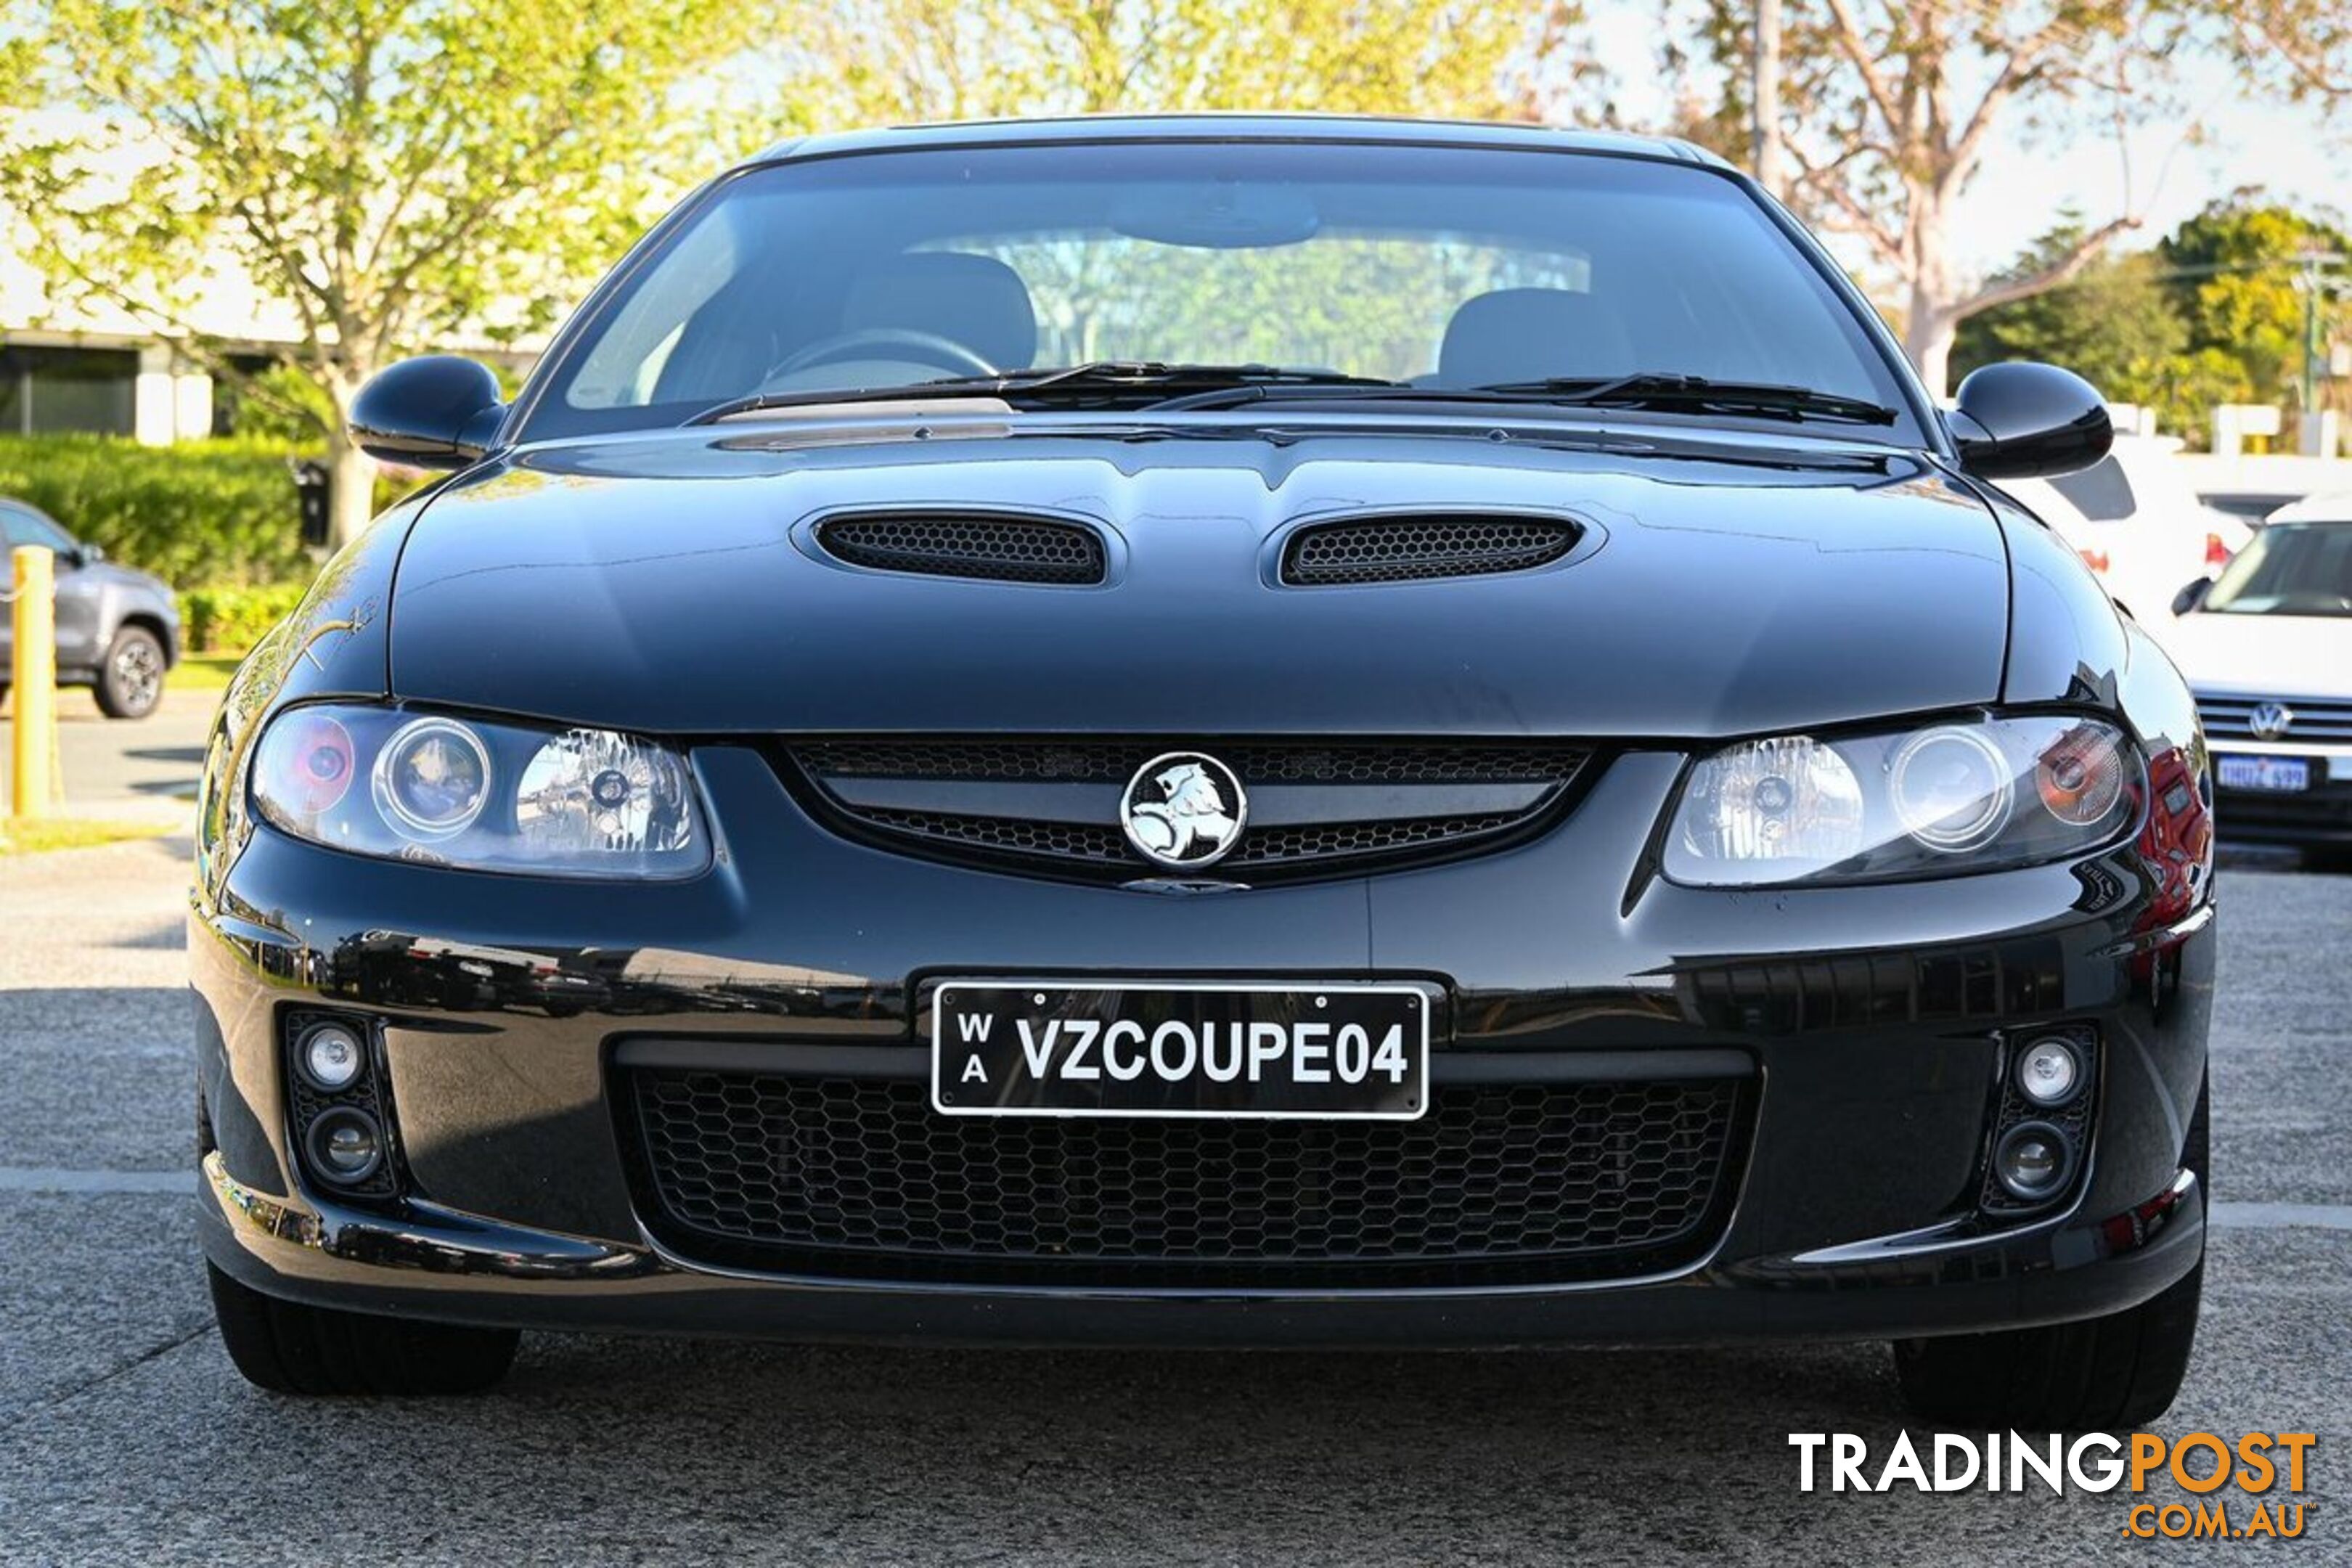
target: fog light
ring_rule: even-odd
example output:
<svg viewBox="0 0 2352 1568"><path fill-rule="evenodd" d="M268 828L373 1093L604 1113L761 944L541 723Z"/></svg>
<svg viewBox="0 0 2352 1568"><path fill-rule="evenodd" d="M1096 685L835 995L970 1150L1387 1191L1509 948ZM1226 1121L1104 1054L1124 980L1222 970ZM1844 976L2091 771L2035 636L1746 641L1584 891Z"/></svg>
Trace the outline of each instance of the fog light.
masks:
<svg viewBox="0 0 2352 1568"><path fill-rule="evenodd" d="M2083 1083L2082 1061L2071 1041L2049 1037L2031 1044L2018 1059L2017 1079L2019 1091L2036 1105L2047 1107L2062 1104L2073 1098Z"/></svg>
<svg viewBox="0 0 2352 1568"><path fill-rule="evenodd" d="M2048 1122L2035 1121L2016 1125L2002 1135L1995 1151L1994 1168L1999 1182L2012 1195L2028 1203L2038 1203L2057 1194L2070 1176L2074 1154L2063 1131Z"/></svg>
<svg viewBox="0 0 2352 1568"><path fill-rule="evenodd" d="M340 1023L327 1023L315 1026L302 1037L298 1050L297 1061L305 1079L317 1089L329 1093L337 1093L350 1087L359 1078L364 1063L364 1046L352 1029Z"/></svg>
<svg viewBox="0 0 2352 1568"><path fill-rule="evenodd" d="M373 1118L360 1110L340 1106L326 1112L312 1122L306 1143L313 1164L322 1176L340 1184L355 1184L373 1174L384 1158L382 1131Z"/></svg>

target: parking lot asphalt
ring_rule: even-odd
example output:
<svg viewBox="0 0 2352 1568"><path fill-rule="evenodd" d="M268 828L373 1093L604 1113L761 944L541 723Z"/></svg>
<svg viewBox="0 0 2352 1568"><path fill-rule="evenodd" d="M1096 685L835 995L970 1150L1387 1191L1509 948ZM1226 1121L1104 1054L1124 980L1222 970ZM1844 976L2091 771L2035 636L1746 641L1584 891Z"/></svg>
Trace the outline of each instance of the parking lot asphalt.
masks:
<svg viewBox="0 0 2352 1568"><path fill-rule="evenodd" d="M1853 1431L1883 1456L1901 1426L1885 1352L1874 1345L1432 1356L843 1349L531 1335L506 1387L472 1401L305 1403L262 1395L237 1380L210 1327L192 1224L190 1068L180 927L184 837L0 861L0 1563L602 1562L1378 1563L2215 1561L2267 1549L2274 1561L2352 1560L2352 878L2301 874L2274 856L2224 870L2222 981L2214 1053L2214 1164L2221 1205L2191 1384L2158 1432L2315 1431L2299 1542L2194 1543L2127 1540L2126 1494L1801 1494L1790 1432Z"/></svg>
<svg viewBox="0 0 2352 1568"><path fill-rule="evenodd" d="M220 699L216 692L167 691L157 710L143 721L106 720L87 690L65 689L58 694L58 772L62 780L65 813L75 816L138 821L176 819L195 795L209 722ZM0 776L13 742L14 700L0 709Z"/></svg>

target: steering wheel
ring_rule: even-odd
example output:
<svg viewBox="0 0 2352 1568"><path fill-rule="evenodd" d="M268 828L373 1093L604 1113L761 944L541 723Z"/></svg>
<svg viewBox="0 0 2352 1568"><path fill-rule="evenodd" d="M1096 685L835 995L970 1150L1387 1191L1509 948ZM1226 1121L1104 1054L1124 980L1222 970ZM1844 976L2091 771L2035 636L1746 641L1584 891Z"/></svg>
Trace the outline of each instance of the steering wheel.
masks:
<svg viewBox="0 0 2352 1568"><path fill-rule="evenodd" d="M770 366L763 378L767 382L821 365L865 358L908 358L956 374L994 377L1004 373L971 347L940 334L907 329L868 328L829 336L805 346Z"/></svg>

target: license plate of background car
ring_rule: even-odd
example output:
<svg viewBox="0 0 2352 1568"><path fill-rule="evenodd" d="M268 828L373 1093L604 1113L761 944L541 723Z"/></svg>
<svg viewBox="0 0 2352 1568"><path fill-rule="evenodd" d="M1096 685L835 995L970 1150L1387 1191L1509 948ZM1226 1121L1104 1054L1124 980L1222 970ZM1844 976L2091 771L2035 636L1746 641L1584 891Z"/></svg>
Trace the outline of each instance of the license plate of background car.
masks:
<svg viewBox="0 0 2352 1568"><path fill-rule="evenodd" d="M2217 768L2220 785L2224 788L2278 793L2305 791L2312 787L2311 765L2307 759L2263 755L2224 755L2219 756Z"/></svg>
<svg viewBox="0 0 2352 1568"><path fill-rule="evenodd" d="M1430 990L1412 984L1221 984L978 981L941 980L932 993L932 1100L944 1114L1065 1117L1414 1120L1427 1110Z"/></svg>

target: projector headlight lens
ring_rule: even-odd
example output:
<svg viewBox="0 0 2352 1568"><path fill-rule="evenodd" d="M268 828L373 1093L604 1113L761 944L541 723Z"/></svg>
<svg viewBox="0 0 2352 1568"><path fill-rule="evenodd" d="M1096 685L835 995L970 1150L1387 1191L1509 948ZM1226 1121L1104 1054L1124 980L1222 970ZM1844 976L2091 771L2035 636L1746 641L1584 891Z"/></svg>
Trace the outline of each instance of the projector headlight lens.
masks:
<svg viewBox="0 0 2352 1568"><path fill-rule="evenodd" d="M257 814L287 834L355 853L475 869L568 877L675 878L697 875L710 860L690 772L679 752L647 738L593 729L556 730L386 708L315 705L287 710L273 720L256 748L248 785ZM366 791L348 788L358 774L370 780Z"/></svg>
<svg viewBox="0 0 2352 1568"><path fill-rule="evenodd" d="M373 773L376 805L397 828L419 840L438 840L462 831L479 816L488 798L492 770L487 748L476 731L452 720L430 718L415 721L398 731L378 755Z"/></svg>
<svg viewBox="0 0 2352 1568"><path fill-rule="evenodd" d="M348 794L354 773L353 742L346 727L330 713L317 709L293 710L271 728L257 751L255 764L256 782L291 816L313 819L337 806Z"/></svg>
<svg viewBox="0 0 2352 1568"><path fill-rule="evenodd" d="M1963 853L1990 842L2006 823L2014 797L2012 770L1999 748L1980 729L1953 725L1920 731L1903 742L1887 768L1889 796L1899 822L1916 843L1939 853Z"/></svg>
<svg viewBox="0 0 2352 1568"><path fill-rule="evenodd" d="M1664 868L1668 879L1689 886L1729 887L1907 879L2057 861L2096 851L2135 826L2146 791L2146 762L2137 746L2114 723L2075 714L1980 718L1872 735L1785 735L1737 742L1697 760L1685 781L1665 843Z"/></svg>

